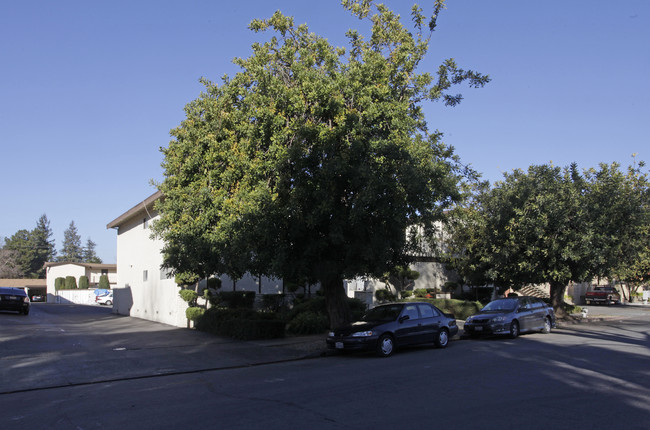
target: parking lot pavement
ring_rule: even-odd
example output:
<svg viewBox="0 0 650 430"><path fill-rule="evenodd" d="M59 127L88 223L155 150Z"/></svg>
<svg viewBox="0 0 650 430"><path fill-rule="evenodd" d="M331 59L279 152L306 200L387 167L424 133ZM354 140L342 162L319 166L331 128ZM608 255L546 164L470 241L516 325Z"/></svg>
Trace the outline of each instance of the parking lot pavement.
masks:
<svg viewBox="0 0 650 430"><path fill-rule="evenodd" d="M32 307L30 315L26 317L13 314L0 314L3 329L0 333L0 394L7 393L150 377L253 366L301 359L318 355L313 349L325 346L324 336L266 341L238 341L192 330L173 327L149 321L115 315L95 307L65 308L60 305L44 305Z"/></svg>

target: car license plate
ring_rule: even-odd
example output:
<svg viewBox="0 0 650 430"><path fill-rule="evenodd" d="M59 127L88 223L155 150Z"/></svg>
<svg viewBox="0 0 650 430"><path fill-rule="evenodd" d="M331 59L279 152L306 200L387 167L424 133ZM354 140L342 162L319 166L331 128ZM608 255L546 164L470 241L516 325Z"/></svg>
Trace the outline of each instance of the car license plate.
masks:
<svg viewBox="0 0 650 430"><path fill-rule="evenodd" d="M473 329L476 331L482 331L483 329L483 327L479 326L478 326Z"/></svg>
<svg viewBox="0 0 650 430"><path fill-rule="evenodd" d="M341 342L336 342L335 344L335 348L338 349L344 349L344 344Z"/></svg>
<svg viewBox="0 0 650 430"><path fill-rule="evenodd" d="M17 296L9 296L9 300L17 300Z"/></svg>

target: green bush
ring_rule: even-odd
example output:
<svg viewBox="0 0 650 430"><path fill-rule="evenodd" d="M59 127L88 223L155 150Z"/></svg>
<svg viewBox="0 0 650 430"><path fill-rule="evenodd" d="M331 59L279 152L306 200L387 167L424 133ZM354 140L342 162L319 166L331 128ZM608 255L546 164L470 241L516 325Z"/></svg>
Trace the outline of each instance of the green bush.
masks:
<svg viewBox="0 0 650 430"><path fill-rule="evenodd" d="M411 297L413 295L413 291L409 290L405 290L401 291L401 297L405 299Z"/></svg>
<svg viewBox="0 0 650 430"><path fill-rule="evenodd" d="M286 295L282 294L266 294L262 296L261 309L265 311L275 312L279 312L287 308Z"/></svg>
<svg viewBox="0 0 650 430"><path fill-rule="evenodd" d="M424 298L426 297L428 293L427 289L423 288L417 288L419 289L415 289L413 293L415 297L420 298Z"/></svg>
<svg viewBox="0 0 650 430"><path fill-rule="evenodd" d="M204 312L197 320L195 326L197 330L203 331L222 336L230 337L243 340L261 339L280 338L285 336L285 322L278 318L276 314L265 312L257 312L251 309L242 309L244 308L235 309L211 308Z"/></svg>
<svg viewBox="0 0 650 430"><path fill-rule="evenodd" d="M102 289L111 289L108 275L103 274L105 275L101 275L99 281L99 288Z"/></svg>
<svg viewBox="0 0 650 430"><path fill-rule="evenodd" d="M197 307L188 307L186 310L186 318L195 322L196 323L200 317L204 314L205 310L205 309Z"/></svg>
<svg viewBox="0 0 650 430"><path fill-rule="evenodd" d="M66 276L65 281L65 289L75 289L77 288L77 284L76 279L74 276Z"/></svg>
<svg viewBox="0 0 650 430"><path fill-rule="evenodd" d="M55 280L55 290L57 290L57 291L65 288L65 278L61 277L57 277Z"/></svg>
<svg viewBox="0 0 650 430"><path fill-rule="evenodd" d="M222 284L222 283L221 279L214 277L212 277L207 279L207 286L208 288L217 290L221 288Z"/></svg>
<svg viewBox="0 0 650 430"><path fill-rule="evenodd" d="M195 290L186 289L183 289L179 290L179 296L192 307L196 305L197 297L198 299L198 295Z"/></svg>
<svg viewBox="0 0 650 430"><path fill-rule="evenodd" d="M222 291L210 298L210 303L215 306L224 307L231 309L245 308L246 309L253 309L256 293L253 291Z"/></svg>
<svg viewBox="0 0 650 430"><path fill-rule="evenodd" d="M397 296L387 289L379 289L375 291L375 297L377 301L382 302L388 302L397 300Z"/></svg>
<svg viewBox="0 0 650 430"><path fill-rule="evenodd" d="M89 281L87 276L83 275L79 277L79 283L78 288L81 289L88 289L89 287Z"/></svg>
<svg viewBox="0 0 650 430"><path fill-rule="evenodd" d="M287 331L291 334L304 335L325 333L329 327L329 320L327 316L322 314L311 311L307 311L299 314L288 323L287 327Z"/></svg>
<svg viewBox="0 0 650 430"><path fill-rule="evenodd" d="M446 292L451 293L455 291L458 287L458 283L456 282L448 281L444 283L443 290Z"/></svg>

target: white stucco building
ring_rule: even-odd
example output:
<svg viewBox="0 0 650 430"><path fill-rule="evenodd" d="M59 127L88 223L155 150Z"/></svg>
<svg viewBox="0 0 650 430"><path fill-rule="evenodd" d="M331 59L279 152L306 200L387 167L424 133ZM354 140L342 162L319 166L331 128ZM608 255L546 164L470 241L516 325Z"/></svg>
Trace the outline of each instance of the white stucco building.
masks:
<svg viewBox="0 0 650 430"><path fill-rule="evenodd" d="M163 245L162 240L152 238L151 224L159 215L154 209L154 203L163 196L160 192L156 192L109 223L106 228L117 229L117 280L114 290L114 300L113 309L115 313L136 317L182 327L188 326L185 312L187 305L178 295L179 288L171 276L161 269L163 258L161 253ZM285 293L282 280L247 275L235 282L225 275L221 277L223 291L254 291L260 294L276 294ZM414 288L440 287L448 280L448 275L441 264L426 258L419 258L412 268L420 272L420 277L415 282ZM358 297L370 305L373 301L374 290L386 287L382 282L372 279L358 279L345 282L348 297ZM311 293L315 292L319 286L312 286Z"/></svg>
<svg viewBox="0 0 650 430"><path fill-rule="evenodd" d="M72 275L76 280L78 286L81 275L87 277L91 288L97 288L102 275L107 275L111 289L117 284L117 264L90 263L70 262L45 262L48 301L52 301L53 297L57 294L55 287L55 282L56 278L65 278Z"/></svg>

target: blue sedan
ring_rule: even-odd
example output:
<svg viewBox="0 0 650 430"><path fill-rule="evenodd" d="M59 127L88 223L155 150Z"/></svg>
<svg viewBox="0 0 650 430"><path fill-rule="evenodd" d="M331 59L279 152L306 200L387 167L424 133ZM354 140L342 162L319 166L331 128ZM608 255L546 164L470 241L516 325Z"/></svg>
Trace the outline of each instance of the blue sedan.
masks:
<svg viewBox="0 0 650 430"><path fill-rule="evenodd" d="M361 320L346 326L335 329L329 333L326 340L328 348L341 351L355 351L374 350L379 356L386 357L390 356L396 348L409 345L432 343L441 348L445 348L452 337L458 333L458 327L453 315L446 314L436 307L429 303L421 302L406 302L381 305L369 310Z"/></svg>

